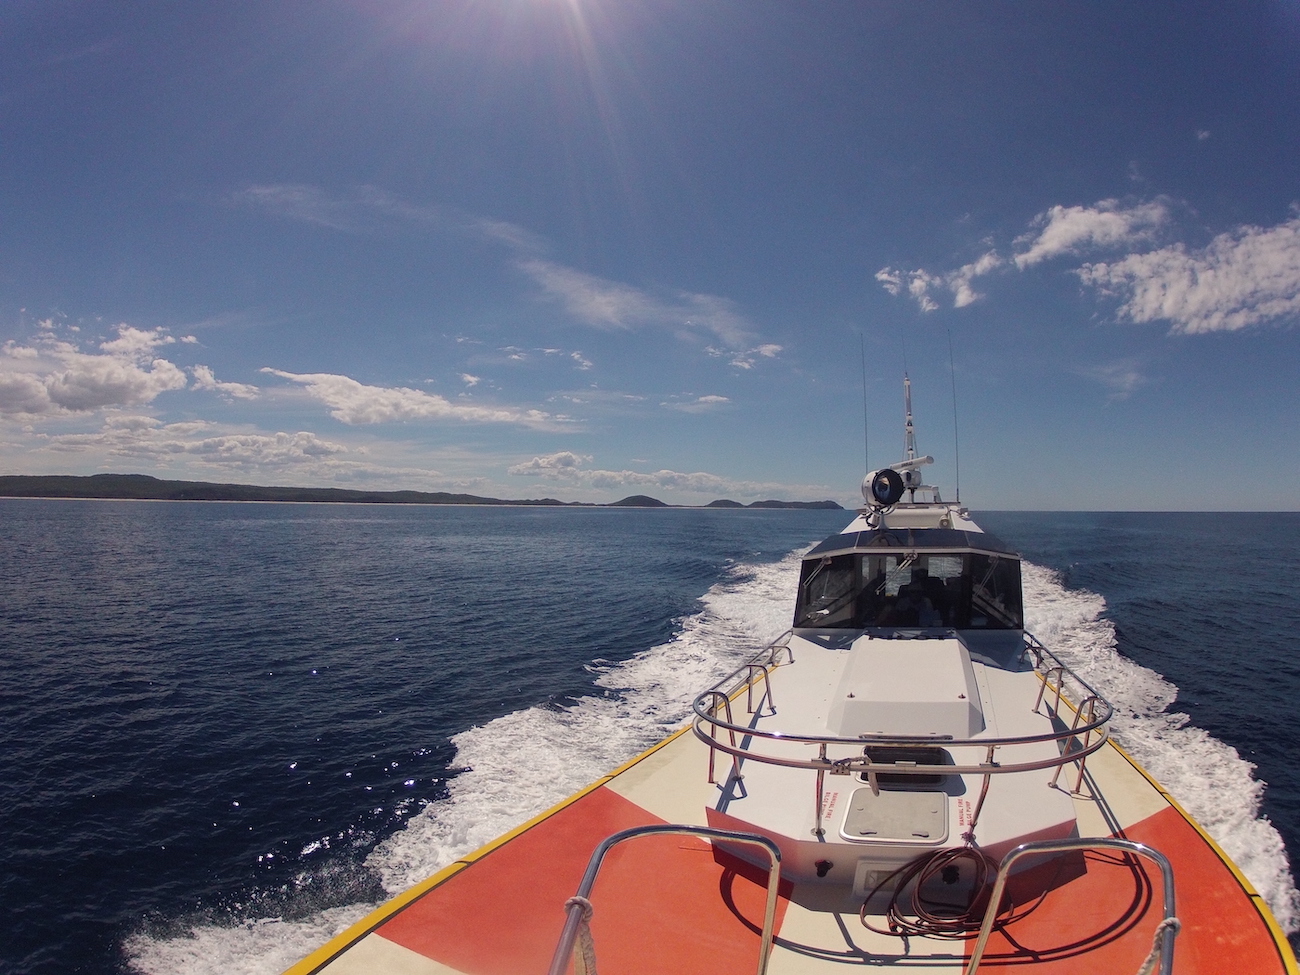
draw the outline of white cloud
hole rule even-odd
[[[536,234],[520,226],[506,221],[483,218],[469,220],[468,225],[472,231],[487,239],[507,246],[516,251],[540,251],[544,249],[544,241]]]
[[[480,377],[467,373],[461,373],[460,377],[462,381],[466,386],[471,388],[479,384],[481,380]]]
[[[425,491],[448,490],[500,495],[499,485],[492,485],[479,473],[485,463],[498,464],[502,458],[455,445],[439,449],[422,442],[369,437],[351,432],[337,438],[308,431],[277,431],[196,420],[168,423],[143,413],[125,411],[107,414],[97,428],[53,434],[27,429],[20,443],[0,443],[12,465],[17,462],[30,473],[89,472],[93,470],[131,470],[187,479],[226,480],[260,484],[327,485],[383,490],[406,488]],[[443,463],[451,466],[451,473],[444,473]]]
[[[42,377],[25,373],[8,371],[0,368],[0,414],[22,414],[37,415],[59,412],[50,399],[49,392]]]
[[[1031,232],[1016,239],[1015,244],[1027,247],[1011,260],[1020,271],[1057,256],[1077,253],[1085,249],[1125,246],[1151,241],[1157,231],[1170,221],[1168,204],[1163,200],[1123,207],[1117,200],[1107,199],[1090,206],[1055,206],[1034,218]],[[950,272],[937,273],[923,269],[907,270],[884,266],[874,277],[889,294],[896,296],[905,294],[917,303],[922,312],[932,312],[940,308],[939,293],[949,292],[954,308],[966,307],[984,297],[973,287],[976,279],[1009,266],[996,250],[990,249],[974,261]]]
[[[150,416],[122,413],[107,416],[100,430],[74,434],[29,436],[24,446],[30,452],[72,457],[78,469],[123,467],[122,458],[135,470],[150,470],[159,476],[192,479],[231,478],[246,482],[303,485],[330,484],[384,490],[402,488],[483,492],[485,478],[464,473],[448,475],[424,465],[431,460],[427,448],[380,442],[368,444],[341,443],[310,432],[269,432],[222,426],[202,420],[166,424]],[[437,452],[440,459],[459,467],[482,464],[483,457],[457,448]]]
[[[1127,398],[1147,383],[1147,379],[1139,367],[1139,363],[1132,359],[1124,359],[1116,362],[1081,370],[1080,374],[1101,384],[1110,391],[1109,400],[1123,400]]]
[[[911,297],[915,299],[923,312],[936,311],[939,306],[928,294],[931,287],[942,283],[942,279],[923,270],[904,272],[887,266],[876,273],[875,278],[889,294],[897,296],[905,291]]]
[[[100,348],[110,355],[136,360],[146,359],[156,347],[175,343],[175,339],[160,328],[147,331],[123,324],[117,326],[118,338],[101,342]]]
[[[408,479],[423,487],[441,475],[436,471],[377,466],[363,458],[366,450],[347,447],[305,431],[266,433],[223,429],[202,420],[165,424],[153,417],[126,413],[109,415],[99,431],[38,437],[44,450],[58,454],[89,455],[101,466],[106,458],[124,458],[137,468],[146,464],[165,474],[193,477],[212,471],[223,476],[244,475],[298,483],[306,481],[365,482],[376,479],[389,486],[395,477]]]
[[[346,453],[347,447],[325,440],[309,432],[264,434],[254,433],[214,433],[212,424],[202,421],[165,424],[152,417],[118,413],[105,419],[104,427],[98,432],[51,436],[44,438],[49,449],[61,452],[105,452],[112,456],[159,459],[186,457],[225,467],[252,468],[295,466],[301,462]]]
[[[658,398],[611,389],[601,389],[595,383],[585,388],[557,390],[548,396],[546,402],[556,404],[562,404],[563,408],[580,407],[584,416],[602,415],[607,416],[633,416],[644,417],[648,415],[641,405],[653,400],[657,402]]]
[[[373,186],[362,186],[348,194],[331,194],[318,187],[305,184],[252,185],[231,195],[234,202],[292,219],[347,232],[369,232],[400,226],[423,228],[439,227],[504,245],[515,255],[515,265],[538,284],[546,297],[557,301],[580,322],[604,329],[625,330],[648,326],[700,330],[710,333],[730,348],[739,348],[753,341],[753,328],[730,300],[718,296],[683,291],[666,298],[655,296],[635,287],[595,276],[541,257],[546,241],[529,230],[507,221],[462,215],[451,220],[438,208],[415,206]]]
[[[547,295],[561,302],[568,312],[588,324],[608,329],[630,329],[637,325],[662,321],[662,307],[642,291],[627,285],[609,281],[539,258],[521,260],[517,265],[544,289]]]
[[[1116,262],[1086,264],[1076,272],[1085,283],[1123,298],[1119,313],[1134,323],[1169,320],[1172,333],[1195,334],[1236,330],[1271,321],[1300,316],[1300,216],[1286,222],[1271,228],[1246,226],[1218,236],[1203,250],[1190,251],[1181,243],[1144,254],[1131,254]]]
[[[877,271],[874,277],[891,296],[898,296],[903,288],[903,273],[887,266]]]
[[[759,358],[775,358],[783,347],[774,343],[769,343],[731,355],[730,365],[747,370],[753,368]]]
[[[974,291],[971,283],[975,278],[991,272],[1001,266],[1005,262],[993,251],[989,251],[974,262],[967,264],[949,276],[946,282],[954,294],[954,307],[960,308],[968,306],[983,296]]]
[[[737,368],[749,370],[753,368],[761,358],[775,358],[783,350],[783,346],[772,343],[768,343],[756,347],[737,351],[709,346],[705,350],[708,355],[715,357],[728,358],[728,364]]]
[[[591,457],[565,452],[534,458],[530,461],[509,467],[508,473],[517,476],[535,476],[555,480],[565,480],[596,488],[627,487],[655,487],[699,491],[724,491],[733,483],[716,475],[703,472],[683,473],[667,470],[645,473],[625,470],[615,471],[582,469],[581,463],[590,461]]]
[[[1217,236],[1204,249],[1189,249],[1183,242],[1143,251],[1172,220],[1167,200],[1124,206],[1110,198],[1090,206],[1054,206],[1034,219],[1034,230],[1015,241],[1026,248],[1013,257],[1014,266],[1024,271],[1054,257],[1077,254],[1087,249],[1121,248],[1130,252],[1114,261],[1085,263],[1075,271],[1083,282],[1103,294],[1120,298],[1119,315],[1137,324],[1161,320],[1171,322],[1171,333],[1195,334],[1235,330],[1300,316],[1300,215],[1274,227],[1244,226]],[[970,282],[1007,264],[991,250],[977,261],[948,274],[882,268],[874,277],[892,295],[908,294],[926,312],[938,309],[935,292],[945,289],[955,294],[954,307],[963,307],[978,298]],[[1127,396],[1141,379],[1094,375]]]
[[[541,286],[546,296],[557,301],[572,315],[588,325],[611,330],[627,330],[648,326],[699,329],[710,333],[729,347],[738,348],[752,341],[752,328],[730,300],[713,295],[680,292],[671,298],[660,298],[626,284],[611,281],[537,257],[529,257],[519,261],[517,266]]]
[[[217,381],[211,368],[203,365],[196,365],[190,370],[194,378],[194,389],[216,392],[235,399],[252,400],[259,398],[260,390],[255,386],[234,382]]]
[[[971,304],[983,297],[973,289],[973,280],[1003,266],[1005,262],[995,251],[990,250],[976,260],[954,271],[940,275],[922,269],[903,271],[889,267],[883,268],[875,274],[875,278],[889,294],[897,296],[904,292],[915,301],[923,312],[931,312],[940,308],[933,292],[944,290],[952,294],[954,307],[960,308]]]
[[[726,496],[761,498],[772,497],[794,497],[823,498],[831,495],[827,488],[814,485],[785,485],[776,483],[734,480],[706,472],[684,473],[665,469],[652,472],[616,471],[583,468],[582,464],[591,462],[592,457],[567,451],[534,457],[529,461],[509,467],[508,473],[515,476],[540,477],[588,488],[677,491],[716,498]]]
[[[680,402],[662,402],[661,406],[682,412],[693,413],[703,413],[717,408],[729,403],[729,398],[721,395],[704,395],[692,400]]]
[[[75,345],[58,338],[53,321],[42,321],[33,345],[24,346],[10,340],[3,348],[4,359],[0,361],[0,413],[39,416],[52,416],[90,412],[107,407],[138,406],[151,402],[161,393],[185,388],[188,383],[182,370],[166,359],[151,357],[156,347],[176,341],[161,329],[146,331],[123,324],[116,326],[117,337],[100,343],[101,353],[85,353]]]
[[[1152,240],[1155,232],[1170,221],[1168,206],[1161,200],[1124,208],[1114,199],[1107,199],[1090,206],[1054,206],[1034,219],[1032,225],[1038,229],[1017,239],[1016,244],[1029,244],[1028,249],[1015,255],[1014,262],[1022,270],[1048,259],[1065,254],[1074,254],[1086,248],[1127,246]]]
[[[735,309],[734,303],[728,299],[710,295],[682,292],[679,296],[683,302],[682,311],[686,314],[685,325],[694,328],[702,328],[710,332],[719,340],[732,347],[742,346],[752,341],[753,335],[748,323]],[[680,313],[670,305],[665,309],[671,317]]]
[[[929,291],[931,287],[942,284],[942,278],[930,274],[922,270],[916,270],[909,275],[908,292],[918,303],[923,311],[929,312],[937,309],[938,305],[929,296]]]
[[[413,206],[373,186],[361,186],[348,195],[331,195],[318,187],[302,184],[271,184],[251,186],[232,195],[235,202],[265,210],[279,216],[347,232],[364,233],[402,225],[436,225],[443,219],[436,208]]]
[[[107,430],[126,430],[135,431],[156,429],[163,426],[163,422],[155,417],[135,414],[112,414],[105,418],[103,426]],[[192,422],[188,426],[201,427],[207,424],[196,424]]]
[[[77,354],[63,357],[65,368],[46,377],[45,384],[51,404],[57,408],[73,412],[86,412],[106,407],[138,405],[150,402],[163,392],[185,388],[187,382],[183,372],[169,361],[157,358],[146,366],[110,357],[84,356]]]
[[[593,363],[584,357],[581,352],[575,351],[570,353],[570,357],[575,363],[577,368],[584,371],[592,369]]]
[[[536,456],[530,461],[512,466],[508,470],[509,474],[517,476],[555,476],[564,472],[577,471],[583,462],[590,462],[593,458],[589,455],[582,455],[567,451],[561,451],[548,455]]]
[[[349,425],[373,424],[415,420],[451,420],[494,423],[509,423],[542,429],[553,429],[568,426],[566,418],[539,411],[451,402],[441,396],[403,387],[384,387],[368,386],[348,377],[334,374],[295,374],[267,367],[260,371],[303,385],[309,394],[330,407],[332,416]]]

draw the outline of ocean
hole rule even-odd
[[[849,521],[848,511],[532,508],[58,501],[0,500],[0,838],[1,971],[16,973],[278,973],[384,900],[583,786],[682,724],[693,695],[789,625],[800,552]],[[1286,852],[1300,848],[1300,728],[1288,700],[1300,687],[1300,666],[1288,640],[1300,627],[1300,514],[989,513],[975,517],[1024,553],[1027,625],[1116,704],[1115,735],[1193,812],[1263,893],[1289,932],[1300,926],[1300,903]]]

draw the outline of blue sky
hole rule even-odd
[[[912,375],[919,449],[937,457],[930,479],[953,491],[955,384],[963,501],[977,508],[1300,508],[1300,2],[763,2],[759,0],[312,0],[308,2],[7,2],[0,20],[0,472],[86,474],[109,471],[246,483],[466,491],[484,495],[606,501],[641,492],[679,503],[770,498],[855,500],[864,465],[862,351],[866,358],[867,445],[873,467],[901,457],[902,372]]]

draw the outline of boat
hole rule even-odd
[[[288,970],[287,975],[461,975],[711,973],[834,975],[868,968],[935,973],[1003,970],[1032,973],[1300,974],[1288,940],[1259,894],[1204,828],[1110,736],[1112,705],[1024,628],[1020,554],[977,524],[960,501],[945,501],[921,474],[933,458],[916,454],[909,380],[904,377],[904,459],[865,476],[862,505],[850,524],[803,555],[791,628],[723,680],[701,691],[683,728],[568,799],[398,896]]]

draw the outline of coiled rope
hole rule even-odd
[[[977,847],[969,845],[942,850],[918,858],[890,873],[869,892],[858,913],[864,927],[876,933],[903,938],[914,936],[953,940],[962,940],[977,936],[987,907],[981,896],[989,893],[986,885],[991,871],[995,873],[999,865]],[[974,867],[970,899],[964,906],[927,901],[922,892],[924,885],[938,877],[943,880],[944,870],[956,867],[961,860],[968,860]],[[1154,931],[1151,950],[1136,975],[1154,975],[1158,970],[1165,932],[1178,933],[1182,924],[1176,916],[1162,919]],[[878,892],[896,882],[886,913],[887,930],[868,923],[868,905]],[[1000,918],[994,927],[1002,928],[1029,914],[1041,902],[1041,897],[1021,910]]]
[[[899,937],[918,936],[953,940],[964,939],[978,933],[984,914],[979,895],[985,892],[990,871],[996,871],[998,865],[976,847],[970,845],[938,851],[918,858],[889,874],[870,891],[860,910],[860,920],[864,927],[876,933]],[[963,905],[928,901],[922,892],[927,883],[937,878],[945,879],[945,871],[957,869],[960,861],[968,861],[973,867],[970,901]],[[868,906],[877,893],[891,884],[895,885],[885,916],[888,929],[877,928],[868,921]]]

